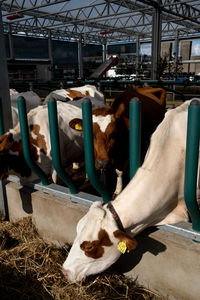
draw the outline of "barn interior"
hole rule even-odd
[[[87,0],[83,1],[67,0],[24,0],[0,1],[0,97],[2,101],[2,117],[4,132],[12,128],[11,105],[9,89],[15,89],[19,92],[33,91],[39,95],[42,102],[52,90],[71,88],[88,84],[97,86],[105,95],[106,105],[110,105],[115,97],[125,90],[137,87],[149,86],[159,88],[164,88],[167,92],[167,108],[173,108],[194,97],[199,98],[200,86],[200,5],[198,0],[153,0]],[[138,275],[139,283],[162,295],[163,299],[178,300],[199,300],[199,272],[198,265],[200,233],[193,230],[191,222],[182,224],[161,226],[155,231],[145,231],[138,239],[145,245],[136,254],[136,262],[132,262],[132,270],[128,265],[131,259],[128,254],[119,264],[118,268],[121,272],[135,279]],[[31,217],[40,235],[45,240],[57,246],[73,242],[77,221],[84,215],[95,200],[103,200],[91,185],[76,195],[71,194],[69,188],[52,184],[46,186],[39,183],[22,185],[17,178],[10,176],[9,180],[1,182],[1,194],[0,209],[3,214],[9,216],[10,221],[16,222],[25,217]],[[173,266],[176,266],[176,272],[172,275]],[[163,278],[162,274],[163,269],[167,270]]]

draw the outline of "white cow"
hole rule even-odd
[[[11,102],[11,106],[17,108],[17,100],[19,96],[23,96],[25,98],[26,102],[26,109],[28,113],[31,109],[32,109],[40,105],[41,105],[41,100],[39,96],[36,93],[32,91],[28,91],[19,93],[12,93],[13,89],[10,93]]]
[[[13,125],[13,127],[15,127],[19,121],[18,110],[16,107],[11,106],[11,110]]]
[[[191,101],[188,101],[175,109],[168,111],[165,115],[165,117],[151,137],[151,143],[143,164],[138,170],[135,176],[126,187],[111,204],[103,204],[100,202],[95,202],[90,208],[88,212],[79,222],[77,226],[77,235],[67,258],[63,265],[63,273],[68,280],[75,282],[83,279],[88,275],[98,273],[106,269],[118,259],[121,253],[128,249],[128,251],[135,249],[137,242],[133,237],[147,227],[151,226],[176,223],[182,221],[188,221],[188,214],[184,199],[184,181],[186,138],[188,106]]]
[[[41,100],[39,96],[35,93],[32,91],[22,92],[20,93],[18,92],[14,89],[10,89],[10,90],[11,110],[13,122],[13,126],[14,128],[17,124],[19,120],[18,117],[17,100],[19,96],[23,96],[25,98],[26,104],[26,109],[27,113],[32,109],[40,105],[41,105]]]
[[[66,102],[67,101],[71,101],[83,98],[87,96],[92,97],[99,100],[104,101],[104,97],[103,93],[99,92],[95,86],[91,85],[83,85],[85,86],[71,88],[67,89],[63,89],[52,91],[45,99],[45,103],[50,99],[52,99]]]

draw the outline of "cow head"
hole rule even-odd
[[[118,111],[116,114],[111,107],[104,107],[98,108],[93,110],[92,116],[93,124],[93,136],[94,148],[95,166],[97,170],[105,170],[108,164],[111,163],[115,156],[114,154],[116,147],[118,139],[123,133],[124,126],[120,122],[121,113]],[[79,131],[82,130],[82,120],[77,118],[70,121],[69,126],[74,129]]]
[[[128,251],[136,248],[137,244],[136,240],[130,237],[118,228],[112,214],[108,208],[100,202],[95,202],[90,208],[88,212],[79,222],[77,226],[77,235],[67,258],[63,265],[63,272],[67,280],[74,282],[84,279],[86,276],[99,273],[103,271],[113,264],[119,257],[121,253],[118,248],[120,242],[125,243]]]
[[[33,180],[37,179],[37,175],[34,174],[28,166],[24,158],[22,146],[21,136],[20,132],[16,126],[16,131],[11,130],[0,137],[0,179],[4,179],[9,175],[16,175],[20,177],[24,182],[27,180]],[[30,126],[30,150],[33,161],[38,161],[39,157],[38,153],[42,153],[44,157],[46,154],[46,146],[44,138],[45,137],[40,134],[38,125]]]
[[[0,179],[4,179],[5,178],[10,174],[18,175],[21,177],[28,177],[31,175],[31,171],[28,167],[24,159],[22,148],[22,144],[21,140],[14,140],[13,134],[9,132],[0,137]]]

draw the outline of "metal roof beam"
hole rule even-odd
[[[4,9],[8,12],[7,13],[2,15],[5,16],[12,14],[29,12],[33,10],[39,9],[61,3],[71,1],[69,0],[56,0],[52,1],[44,0],[46,3],[38,5],[37,4],[37,0],[36,0],[34,4],[30,1],[32,5],[28,8],[24,8],[24,2],[26,1],[22,1],[21,6],[20,8],[19,3],[19,1],[13,0],[12,1],[10,5],[6,3],[2,2],[2,9]]]
[[[151,5],[156,8],[161,9],[161,11],[175,16],[182,17],[185,19],[183,20],[190,20],[191,22],[200,24],[200,20],[196,20],[196,18],[199,18],[200,14],[200,10],[194,7],[182,2],[174,0],[168,1],[170,0],[161,0],[162,4],[160,6],[157,1],[151,0],[137,0],[145,4]],[[166,6],[170,6],[169,7],[167,10]],[[166,2],[169,5],[165,5]]]
[[[170,15],[178,16],[184,19],[185,20],[189,20],[190,21],[187,25],[186,21],[183,22],[185,22],[185,26],[191,27],[191,22],[196,23],[200,24],[200,21],[196,20],[189,16],[190,15],[194,15],[194,11],[195,13],[196,18],[199,14],[198,10],[184,3],[180,4],[180,0],[178,3],[176,8],[176,0],[162,0],[161,3],[163,3],[159,6],[158,2],[151,0],[133,0],[135,1],[127,0],[123,0],[125,1],[119,0],[109,0],[112,2],[117,3],[122,6],[127,7],[131,9],[142,8],[143,6],[138,2],[148,5],[153,8],[159,8],[163,11],[162,18],[167,21],[168,15],[167,17],[165,13],[169,14]],[[165,6],[165,1],[167,1],[168,5],[169,5],[170,1],[172,6],[173,3],[173,9],[176,9],[175,13],[172,9],[167,9],[163,6]],[[184,15],[184,12],[187,12],[187,15]],[[178,9],[178,5],[180,5],[180,9]],[[173,21],[176,22],[176,21],[177,20]]]

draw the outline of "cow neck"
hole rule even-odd
[[[119,216],[113,206],[111,202],[110,201],[107,205],[107,207],[110,211],[111,212],[116,223],[119,229],[123,231],[124,233],[125,231],[125,230],[119,217]]]

